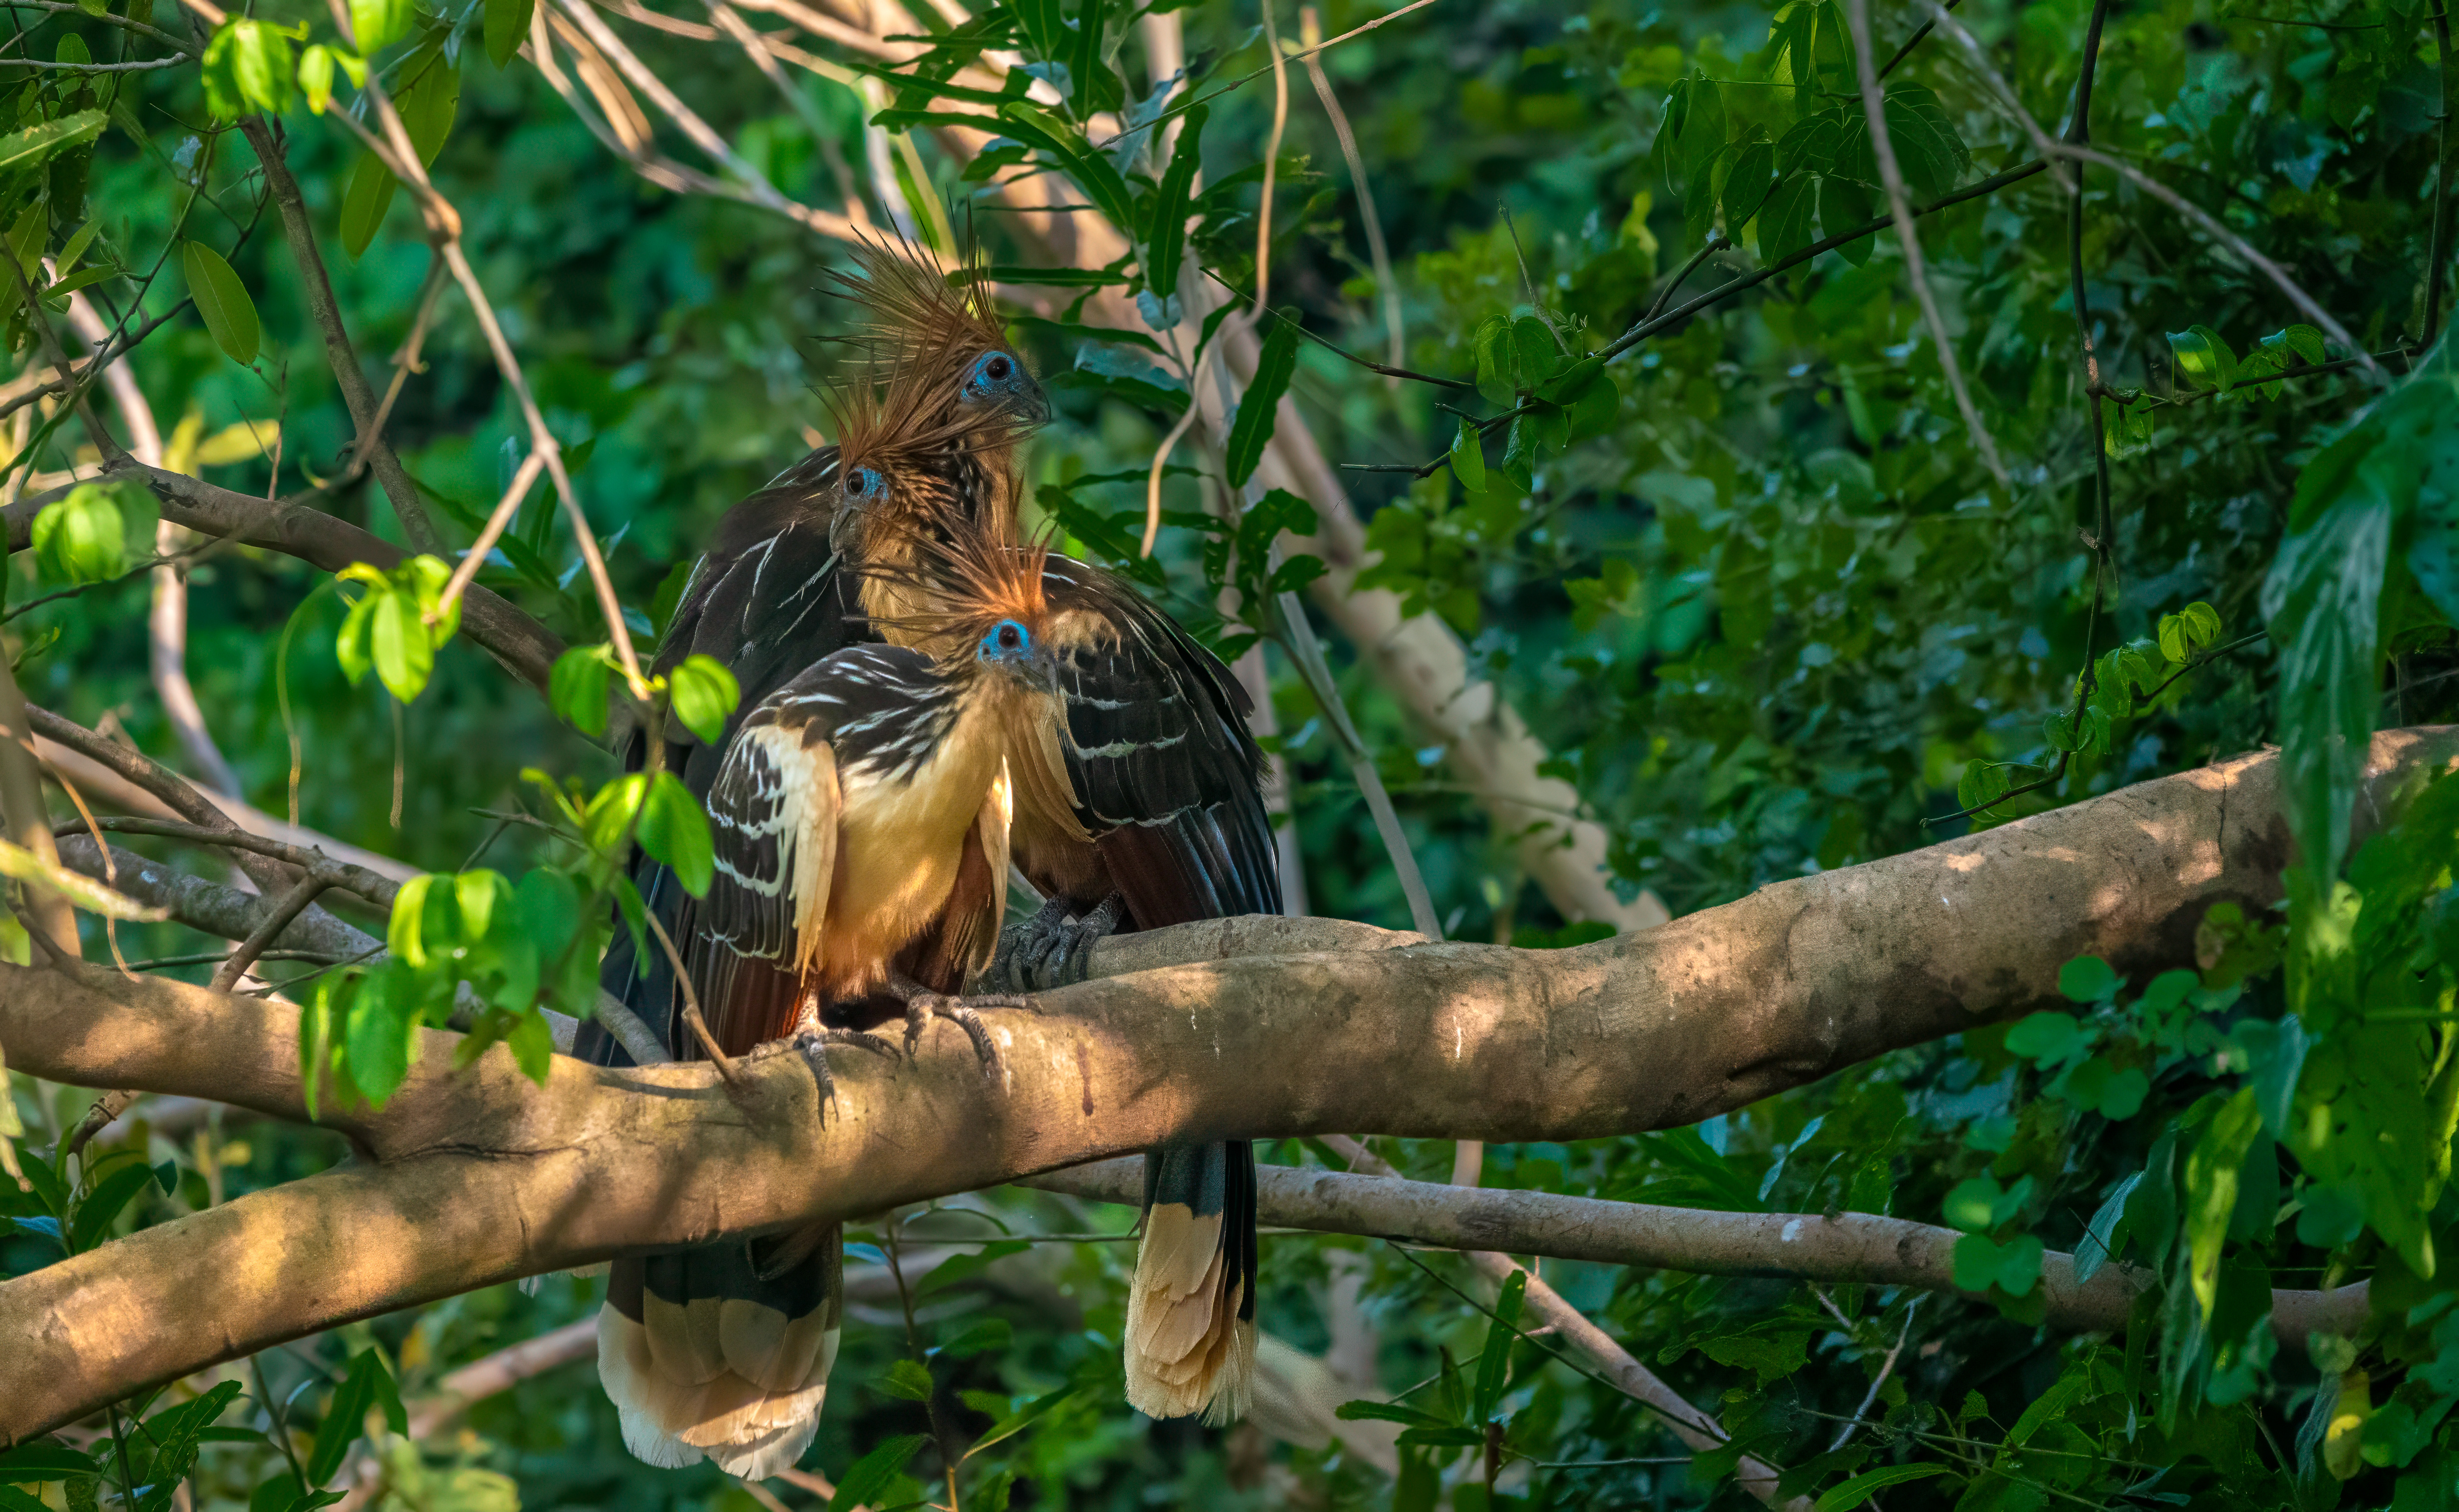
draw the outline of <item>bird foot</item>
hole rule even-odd
[[[998,1053],[977,1010],[985,1008],[1015,1008],[1039,1013],[1039,1006],[1024,997],[1001,994],[952,997],[925,989],[910,981],[892,982],[892,990],[905,1001],[905,1051],[911,1059],[933,1017],[954,1022],[965,1032],[977,1057],[985,1079],[995,1079],[998,1070]]]
[[[1069,917],[1062,899],[1053,898],[1017,934],[1002,942],[1001,954],[994,965],[991,979],[1005,989],[1021,992],[1046,991],[1081,982],[1089,976],[1089,956],[1096,942],[1114,932],[1124,914],[1124,898],[1115,892],[1082,917]]]
[[[795,1050],[802,1055],[814,1075],[821,1098],[821,1123],[825,1125],[829,1109],[835,1104],[836,1091],[825,1047],[830,1043],[854,1045],[883,1056],[894,1057],[896,1050],[891,1042],[875,1035],[846,1029],[806,1025],[793,1036],[791,1042]]]

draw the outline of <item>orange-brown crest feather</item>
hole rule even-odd
[[[1014,618],[1039,638],[1048,619],[1042,582],[1048,545],[1045,536],[1021,536],[1014,520],[996,515],[980,521],[944,521],[935,532],[908,536],[911,566],[879,570],[910,593],[910,601],[931,604],[883,625],[892,640],[946,656],[964,652],[1001,620]]]
[[[941,386],[962,380],[963,368],[979,351],[1006,346],[1005,332],[989,297],[977,247],[968,247],[957,270],[960,286],[952,287],[934,254],[902,238],[874,240],[861,236],[851,250],[862,277],[832,269],[827,274],[839,291],[868,313],[859,341],[870,348],[874,365],[899,370],[918,366],[931,369],[932,381]]]

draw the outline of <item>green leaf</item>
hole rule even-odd
[[[31,536],[38,565],[46,577],[74,584],[103,582],[118,576],[124,569],[125,520],[113,486],[84,482],[73,488],[68,496],[43,509],[32,521]]]
[[[1758,213],[1756,230],[1758,253],[1763,262],[1773,263],[1791,256],[1814,242],[1817,180],[1808,174],[1799,174],[1778,182],[1767,196]]]
[[[2106,961],[2096,956],[2083,956],[2069,960],[2060,970],[2058,983],[2061,994],[2072,1001],[2086,1004],[2110,1001],[2123,986],[2123,980]]]
[[[1871,191],[1861,184],[1839,178],[1827,177],[1819,180],[1819,226],[1824,237],[1843,235],[1870,223],[1875,220]],[[1875,251],[1875,236],[1863,236],[1836,249],[1848,263],[1858,266],[1866,263]]]
[[[200,1435],[240,1394],[242,1387],[238,1381],[223,1381],[195,1398],[145,1418],[138,1435],[153,1446],[145,1485],[139,1487],[135,1512],[166,1512],[198,1458]]]
[[[0,1453],[0,1483],[39,1483],[70,1480],[100,1473],[95,1459],[70,1446],[51,1439],[37,1439]]]
[[[365,1435],[365,1418],[381,1405],[393,1431],[405,1433],[408,1423],[390,1376],[373,1349],[367,1349],[352,1359],[347,1376],[333,1394],[305,1469],[308,1481],[319,1485],[330,1480],[342,1465],[351,1445]]]
[[[643,850],[672,869],[682,886],[693,897],[704,896],[713,876],[713,847],[708,822],[700,804],[673,772],[661,770],[641,808],[638,837]]]
[[[378,677],[395,699],[404,704],[416,701],[432,673],[434,649],[425,626],[420,623],[416,602],[410,594],[389,589],[374,597],[368,629],[368,649]]]
[[[1253,375],[1240,402],[1225,446],[1225,461],[1231,487],[1243,488],[1251,476],[1273,432],[1278,404],[1294,372],[1299,340],[1296,312],[1291,311],[1274,321],[1262,345]]]
[[[893,1361],[886,1373],[872,1384],[885,1395],[903,1399],[923,1402],[930,1400],[936,1388],[930,1372],[922,1363],[909,1358],[900,1358]]]
[[[1729,170],[1721,194],[1727,235],[1736,239],[1761,210],[1775,185],[1776,151],[1770,143],[1756,142],[1743,148]]]
[[[497,68],[507,68],[531,31],[536,0],[485,0],[483,29],[485,52]]]
[[[261,334],[260,322],[250,297],[235,271],[220,254],[198,241],[184,242],[182,257],[189,291],[200,315],[216,343],[231,360],[243,367],[251,365],[258,355]]]
[[[2004,1041],[2008,1052],[2041,1063],[2060,1061],[2081,1055],[2089,1046],[2076,1018],[2066,1013],[2041,1010],[2027,1017],[2009,1029]]]
[[[2135,1171],[2117,1186],[2088,1223],[2086,1232],[2073,1252],[2074,1279],[2077,1286],[2087,1282],[2110,1260],[2114,1258],[2124,1241],[2120,1231],[2128,1198],[2144,1178],[2144,1171]]]
[[[2237,368],[2237,358],[2225,341],[2206,326],[2197,325],[2185,331],[2175,331],[2166,333],[2177,371],[2198,387],[2208,389],[2224,389],[2233,382]]]
[[[879,1442],[839,1479],[836,1492],[828,1503],[829,1512],[846,1512],[866,1502],[876,1502],[903,1471],[905,1465],[928,1439],[923,1434],[892,1437]]]
[[[120,1166],[96,1183],[91,1193],[79,1202],[72,1228],[74,1250],[79,1252],[96,1248],[107,1236],[109,1228],[130,1201],[154,1180],[154,1171],[140,1161]]]
[[[1341,1420],[1373,1420],[1389,1421],[1413,1426],[1446,1426],[1446,1420],[1433,1413],[1399,1402],[1386,1402],[1368,1399],[1356,1399],[1344,1403],[1335,1409],[1335,1418]]]
[[[408,34],[416,18],[415,0],[349,0],[349,11],[358,52],[368,58]]]
[[[1481,1354],[1475,1382],[1472,1416],[1480,1423],[1492,1417],[1509,1378],[1510,1351],[1517,1338],[1515,1326],[1524,1304],[1527,1273],[1515,1269],[1503,1284]]]
[[[570,647],[557,658],[551,670],[549,689],[550,706],[557,716],[593,738],[602,736],[607,728],[611,668],[608,645],[602,644]],[[682,694],[677,695],[679,715]]]
[[[1488,402],[1498,406],[1509,406],[1516,397],[1512,378],[1512,352],[1509,322],[1502,316],[1488,316],[1480,323],[1472,336],[1479,391]]]
[[[1013,1328],[1005,1318],[992,1317],[976,1323],[935,1349],[935,1354],[953,1358],[961,1358],[991,1352],[1007,1350],[1013,1342]]]
[[[1934,1462],[1891,1465],[1857,1475],[1821,1494],[1814,1504],[1813,1512],[1849,1512],[1866,1503],[1879,1490],[1913,1480],[1955,1473],[1950,1466]]]
[[[727,720],[740,703],[740,684],[726,665],[704,654],[693,654],[667,674],[674,715],[702,741],[713,746],[720,743]],[[603,695],[601,679],[600,705],[602,723]]]
[[[2186,1160],[2184,1168],[2185,1226],[2191,1287],[2207,1323],[2217,1300],[2221,1252],[2232,1212],[2237,1205],[2240,1168],[2261,1127],[2254,1088],[2242,1086],[2206,1122]]]
[[[2318,520],[2283,540],[2262,587],[2261,605],[2279,656],[2279,724],[2288,817],[2305,875],[2316,889],[2326,890],[2348,843],[2351,809],[2370,742],[2381,694],[2377,657],[2377,611],[2391,547],[2396,507],[2370,477],[2350,476],[2351,488]],[[2308,475],[2324,466],[2335,447],[2308,466]]]
[[[243,17],[229,20],[208,42],[201,64],[208,110],[214,116],[230,121],[252,112],[279,113],[288,105],[294,72],[290,36],[268,22]]]
[[[1612,376],[1601,370],[1567,408],[1569,440],[1576,441],[1604,434],[1611,430],[1619,414],[1621,392]]]
[[[459,68],[443,52],[440,36],[423,45],[403,63],[400,75],[403,80],[396,101],[405,127],[422,164],[431,167],[449,136],[456,116],[460,87]]]
[[[379,229],[398,189],[398,180],[373,153],[361,152],[344,197],[340,224],[344,247],[353,262],[362,256]]]
[[[1518,389],[1533,390],[1555,376],[1566,363],[1551,329],[1544,320],[1535,315],[1518,317],[1511,325],[1511,346]]]
[[[1177,293],[1185,245],[1189,197],[1196,173],[1200,167],[1200,135],[1208,116],[1208,107],[1197,106],[1186,116],[1168,164],[1153,200],[1151,217],[1145,229],[1145,285],[1157,304],[1164,305]]]
[[[1473,494],[1486,492],[1487,477],[1481,435],[1475,424],[1462,417],[1450,454],[1452,470],[1462,488]]]
[[[968,1459],[983,1450],[1019,1433],[1075,1396],[1080,1388],[1068,1386],[1040,1396],[1000,1419],[975,1440],[965,1454]],[[838,1503],[831,1502],[831,1509]]]
[[[109,122],[109,116],[102,111],[87,110],[41,122],[0,137],[0,174],[12,174],[32,170],[59,153],[95,139]]]
[[[1943,1215],[1948,1225],[1969,1232],[1982,1232],[1994,1226],[1996,1209],[2005,1193],[1995,1179],[1983,1175],[1965,1179],[1951,1189],[1943,1206]]]

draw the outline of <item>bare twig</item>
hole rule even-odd
[[[432,610],[424,617],[426,623],[440,623],[451,612],[463,592],[495,546],[546,465],[542,453],[533,451],[523,461],[495,510],[490,515],[476,540],[463,556]]]
[[[1829,1453],[1842,1448],[1858,1430],[1890,1376],[1908,1340],[1914,1313],[1923,1297],[1915,1296],[1907,1306],[1898,1339],[1882,1361],[1881,1369],[1874,1378],[1864,1397],[1852,1415],[1853,1419],[1841,1427],[1829,1446]]]
[[[219,966],[209,985],[216,992],[230,992],[277,936],[328,886],[326,878],[312,870],[293,887],[274,900],[256,927]]]
[[[1913,288],[1932,336],[1940,365],[1972,441],[1986,467],[2003,488],[2012,485],[1993,439],[1977,411],[1935,295],[1928,283],[1905,182],[1886,124],[1884,97],[1870,41],[1867,0],[1847,0],[1846,11],[1860,81],[1860,92],[1873,149]]]
[[[1166,432],[1156,450],[1148,476],[1145,521],[1141,555],[1148,559],[1152,555],[1161,524],[1161,484],[1170,454],[1194,423],[1200,410],[1192,391],[1197,377],[1190,373],[1187,408]],[[1199,368],[1207,358],[1199,353]]]
[[[1312,83],[1327,114],[1344,156],[1358,201],[1362,225],[1385,316],[1391,367],[1403,366],[1406,354],[1400,297],[1366,169],[1354,133],[1317,56],[1308,52],[1305,62]],[[1321,43],[1320,18],[1316,7],[1308,4],[1300,9],[1300,39],[1303,47],[1314,48]],[[1397,375],[1387,375],[1387,387],[1397,390],[1400,380]]]
[[[1665,306],[1680,289],[1693,272],[1713,255],[1731,246],[1732,242],[1721,233],[1712,233],[1703,246],[1677,270],[1650,306],[1643,320],[1653,321],[1661,314]]]
[[[1598,1370],[1615,1387],[1655,1411],[1684,1442],[1702,1452],[1723,1447],[1730,1437],[1712,1416],[1693,1407],[1542,1280],[1508,1255],[1492,1250],[1467,1250],[1463,1256],[1493,1282],[1501,1283],[1516,1271],[1525,1274],[1524,1305],[1526,1315],[1552,1329],[1556,1337]],[[1735,1472],[1743,1487],[1764,1503],[1783,1506],[1787,1512],[1810,1512],[1806,1496],[1779,1502],[1776,1492],[1778,1471],[1755,1457],[1743,1456]],[[1364,1145],[1343,1136],[1330,1135],[1323,1142],[1351,1161],[1353,1169],[1380,1177],[1398,1177],[1398,1170]]]
[[[1881,80],[1903,61],[1927,35],[1932,29],[1933,22],[1923,22],[1878,72]],[[1944,10],[1952,10],[1962,0],[1948,0]]]
[[[408,473],[382,434],[383,418],[342,316],[301,189],[288,168],[278,126],[260,116],[242,117],[241,127],[261,164],[284,227],[310,316],[322,338],[328,365],[357,430],[350,471],[372,470],[414,552],[441,554],[443,538]]]
[[[1248,319],[1251,322],[1261,318],[1267,306],[1270,280],[1270,256],[1277,160],[1287,122],[1288,107],[1287,63],[1279,42],[1273,12],[1274,0],[1260,0],[1260,10],[1274,85],[1274,99],[1272,125],[1265,146],[1264,168],[1258,212],[1256,262],[1256,285],[1253,307]]]
[[[400,883],[364,866],[333,857],[316,847],[299,845],[240,830],[223,831],[202,826],[139,816],[103,816],[56,827],[55,834],[88,831],[150,835],[221,849],[243,850],[280,860],[320,878],[324,886],[349,892],[381,910],[390,910]]]
[[[683,1018],[706,1057],[729,1084],[740,1084],[742,1072],[718,1043],[706,1025],[691,977],[672,939],[653,911],[643,911],[647,926],[659,942],[684,999]]]

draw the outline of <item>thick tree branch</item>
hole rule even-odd
[[[1694,1272],[1907,1287],[1966,1295],[1953,1282],[1952,1251],[1957,1230],[1873,1214],[1718,1212],[1527,1191],[1471,1188],[1316,1168],[1265,1167],[1259,1170],[1259,1221],[1272,1226],[1382,1237],[1450,1248]],[[2154,1278],[2132,1265],[2104,1265],[2087,1283],[2075,1283],[2072,1255],[2053,1251],[2044,1259],[2042,1284],[2050,1327],[2069,1332],[2109,1332],[2125,1328],[2133,1298]],[[2301,1350],[2317,1330],[2351,1337],[2366,1318],[2368,1287],[2363,1282],[2327,1292],[2275,1290],[2272,1320],[2282,1343]],[[1142,1200],[1141,1162],[1124,1158],[1027,1178],[1020,1185],[1112,1203],[1134,1204]]]
[[[107,466],[106,474],[146,486],[159,501],[163,517],[202,534],[238,538],[242,543],[282,553],[331,573],[361,561],[389,571],[408,556],[402,549],[343,520],[301,505],[251,497],[191,477],[143,466],[131,460]],[[489,589],[472,584],[462,599],[462,632],[514,674],[543,691],[554,662],[565,647],[558,638],[524,612]],[[12,551],[28,546],[37,500],[28,499],[5,511]]]
[[[2193,962],[2195,928],[2211,903],[2271,904],[2291,853],[2273,753],[2182,773],[1915,852],[1776,885],[1654,930],[1565,952],[1459,944],[1208,961],[1098,980],[1045,996],[1040,1013],[994,1012],[1004,1075],[987,1082],[963,1035],[945,1025],[914,1059],[839,1053],[835,1102],[824,1126],[808,1065],[783,1045],[743,1058],[736,1088],[698,1062],[614,1072],[557,1058],[539,1089],[494,1050],[455,1075],[452,1036],[426,1030],[410,1078],[384,1110],[326,1109],[370,1160],[164,1225],[0,1285],[0,1336],[24,1340],[11,1370],[30,1385],[0,1404],[0,1439],[18,1441],[139,1386],[318,1329],[514,1278],[629,1252],[848,1216],[1183,1140],[1314,1135],[1366,1129],[1420,1137],[1560,1141],[1677,1126],[1751,1102],[1882,1053],[2054,1003],[2060,964],[2094,953],[2130,976]],[[14,1065],[55,1081],[212,1097],[279,1117],[303,1115],[294,1012],[170,983],[0,968],[0,1034]],[[2399,783],[2459,763],[2459,727],[2378,734],[2356,809],[2359,830],[2377,828]],[[184,1278],[216,1275],[217,1306],[196,1309]]]

